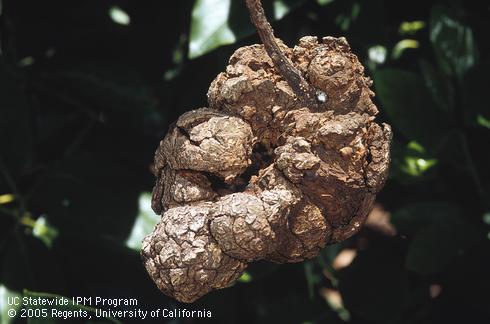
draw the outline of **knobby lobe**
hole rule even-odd
[[[159,224],[143,241],[142,256],[146,269],[160,290],[182,302],[192,302],[212,290],[230,286],[242,274],[248,263],[261,259],[280,263],[301,261],[316,256],[325,245],[345,240],[359,230],[372,207],[377,193],[383,186],[388,173],[391,130],[387,124],[377,125],[374,120],[378,111],[372,101],[371,80],[364,76],[364,69],[344,38],[325,37],[319,42],[316,37],[303,37],[292,50],[277,39],[280,48],[318,95],[318,104],[310,108],[295,93],[277,70],[261,44],[239,48],[231,57],[225,72],[218,74],[208,90],[209,107],[187,112],[178,119],[161,142],[155,154],[154,173],[157,179],[153,192],[152,207],[161,217]]]

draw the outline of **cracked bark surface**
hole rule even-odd
[[[161,142],[155,154],[154,171],[157,180],[153,192],[152,208],[161,216],[161,221],[143,242],[142,258],[150,277],[163,292],[183,302],[192,302],[212,290],[229,286],[240,276],[249,262],[261,259],[282,263],[297,262],[316,256],[323,246],[347,239],[359,230],[373,206],[377,192],[383,187],[388,173],[391,130],[387,124],[377,125],[374,120],[378,110],[372,101],[371,80],[364,76],[364,69],[344,38],[325,37],[320,41],[311,36],[300,39],[299,44],[291,49],[276,38],[277,46],[317,95],[318,100],[314,107],[308,106],[278,70],[262,44],[239,48],[231,57],[225,72],[219,74],[210,86],[208,93],[209,108],[201,108],[182,115]]]

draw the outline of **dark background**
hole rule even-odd
[[[483,1],[359,1],[347,0],[263,1],[270,18],[281,4],[290,7],[288,14],[273,23],[276,34],[291,47],[303,35],[345,36],[373,79],[380,113],[377,120],[390,123],[395,131],[390,179],[378,198],[378,205],[360,234],[343,243],[325,248],[317,259],[298,264],[278,265],[260,262],[251,266],[245,276],[231,288],[213,292],[191,305],[182,305],[160,293],[151,281],[142,266],[137,248],[128,248],[127,240],[135,228],[148,232],[156,219],[145,210],[154,179],[150,172],[154,151],[169,126],[181,113],[206,105],[206,92],[213,78],[226,67],[228,57],[240,46],[258,43],[242,1],[232,0],[227,23],[238,41],[222,47],[216,32],[201,56],[188,51],[189,41],[199,40],[214,11],[199,12],[200,1],[2,0],[1,5],[0,58],[0,322],[8,323],[6,296],[23,295],[101,296],[137,298],[142,308],[169,307],[212,310],[215,323],[490,323],[490,195],[490,160],[489,53],[490,6]],[[197,319],[169,319],[173,323],[195,323]],[[29,320],[33,323],[57,323],[50,319]],[[130,21],[117,20],[121,11],[129,16]],[[216,12],[228,1],[216,1]],[[16,318],[13,322],[22,323],[25,319]]]

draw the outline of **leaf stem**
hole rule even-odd
[[[291,61],[286,56],[280,48],[275,38],[273,30],[267,19],[260,0],[246,0],[246,4],[249,11],[252,22],[256,28],[267,53],[273,62],[276,68],[292,89],[300,100],[308,107],[314,109],[318,109],[318,103],[315,90],[304,78],[299,70],[295,68]]]

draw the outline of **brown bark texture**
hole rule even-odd
[[[372,101],[371,80],[364,76],[364,69],[344,38],[325,37],[321,40],[310,36],[300,39],[299,44],[291,49],[275,38],[276,45],[308,85],[307,92],[314,88],[316,99],[314,108],[290,85],[262,45],[255,45],[239,48],[231,57],[225,71],[216,77],[208,91],[208,107],[184,113],[171,128],[156,150],[154,170],[157,180],[154,188],[152,206],[155,212],[161,215],[161,221],[143,241],[142,256],[146,269],[158,287],[166,294],[182,302],[192,302],[210,291],[232,285],[240,276],[250,262],[263,259],[279,263],[296,262],[315,257],[324,246],[347,239],[359,230],[373,206],[375,198],[387,178],[390,157],[389,150],[392,134],[388,124],[378,125],[374,120],[378,110]]]

